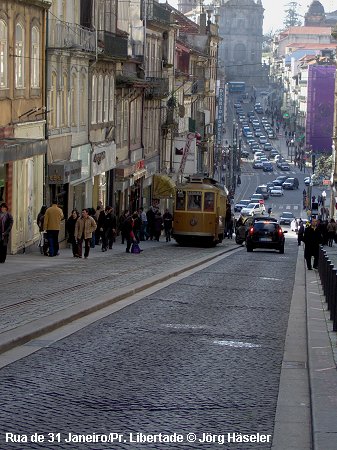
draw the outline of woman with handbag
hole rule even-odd
[[[68,236],[67,241],[70,245],[71,243],[72,249],[73,257],[78,257],[78,247],[75,236],[75,229],[76,223],[79,217],[79,212],[75,209],[73,209],[69,217],[66,222],[66,231]]]

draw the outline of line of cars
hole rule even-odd
[[[245,199],[241,200],[234,205],[234,212],[240,212],[244,216],[252,216],[258,214],[265,214],[266,210],[264,202],[266,200],[271,196],[284,196],[284,190],[293,190],[299,188],[299,182],[298,178],[294,177],[289,177],[284,175],[280,175],[274,180],[266,184],[260,185],[256,188],[255,192],[249,199]]]

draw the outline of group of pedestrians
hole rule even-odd
[[[66,221],[67,242],[71,245],[73,257],[82,259],[82,249],[84,243],[84,259],[88,258],[90,251],[96,245],[101,245],[101,251],[105,252],[113,247],[117,235],[121,235],[122,244],[126,243],[126,253],[137,251],[137,244],[148,239],[159,241],[161,233],[165,231],[166,243],[171,241],[173,217],[167,208],[162,215],[158,206],[152,205],[146,213],[142,207],[132,214],[129,210],[125,210],[117,220],[113,207],[99,204],[96,210],[92,208],[85,208],[80,212],[74,208]],[[43,255],[50,256],[57,256],[59,252],[58,236],[63,216],[62,210],[57,205],[56,200],[49,208],[43,205],[36,220],[41,234],[39,246]]]
[[[337,224],[333,218],[328,221],[322,221],[318,219],[312,219],[312,221],[305,224],[301,219],[300,221],[298,231],[298,245],[301,245],[302,240],[304,243],[304,258],[305,258],[308,270],[316,269],[318,268],[319,246],[324,245],[333,246],[333,242],[337,242]],[[312,257],[313,259],[313,266],[312,263]]]

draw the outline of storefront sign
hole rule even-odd
[[[79,180],[77,180],[77,182],[86,180],[91,176],[91,144],[84,144],[84,145],[73,147],[71,151],[71,160],[81,160],[82,162],[81,172],[81,176]]]
[[[219,88],[218,97],[218,106],[217,115],[216,136],[216,142],[218,146],[222,146],[223,134],[223,130],[224,110],[224,88]]]
[[[78,161],[60,161],[49,164],[48,169],[48,184],[66,184],[81,178],[81,171],[82,161],[76,160]]]
[[[93,145],[93,152],[91,162],[92,160],[92,177],[106,172],[116,167],[116,145],[114,141],[106,143],[103,143],[99,145]]]

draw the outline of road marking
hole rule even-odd
[[[294,205],[294,210],[298,210],[299,209],[298,205]]]
[[[291,206],[290,205],[286,205],[286,208],[287,210],[291,208]]]
[[[260,345],[246,342],[236,341],[220,340],[216,340],[212,342],[215,344],[226,346],[238,348],[259,348],[262,346]]]

